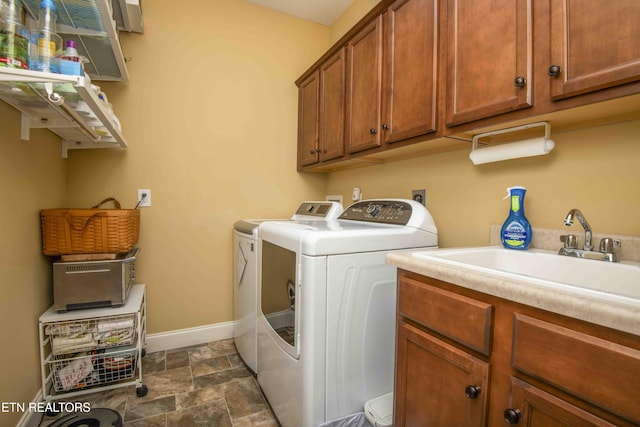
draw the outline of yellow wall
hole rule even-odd
[[[354,0],[351,4],[333,24],[330,29],[330,41],[332,45],[335,43],[360,20],[367,13],[377,4],[381,1],[379,0]]]
[[[469,149],[330,174],[327,186],[327,194],[342,194],[346,201],[354,186],[359,186],[366,198],[387,197],[411,198],[411,189],[427,189],[427,207],[437,222],[440,247],[488,245],[490,224],[502,224],[508,215],[509,204],[504,198],[508,186],[522,185],[527,188],[525,207],[527,217],[534,227],[562,229],[564,217],[572,207],[581,209],[594,231],[624,234],[640,235],[640,224],[637,213],[640,209],[640,121],[590,128],[571,132],[552,134],[557,147],[548,155],[474,166],[468,157]],[[579,236],[583,232],[577,222],[572,228]]]
[[[130,148],[125,153],[103,150],[71,152],[69,158],[69,201],[74,206],[89,206],[106,196],[115,196],[126,207],[133,208],[138,189],[151,189],[152,206],[141,211],[140,253],[136,268],[139,281],[148,284],[148,333],[155,333],[223,322],[232,320],[232,227],[236,220],[255,217],[289,217],[302,199],[324,199],[325,176],[296,174],[297,90],[294,82],[329,46],[329,28],[256,6],[241,0],[198,0],[176,10],[176,1],[155,0],[144,4],[145,31],[143,35],[120,34],[125,56],[133,58],[129,64],[130,83],[101,84],[121,122]]]
[[[502,198],[508,185],[527,185],[526,213],[535,227],[562,228],[561,219],[571,207],[581,208],[596,231],[640,235],[636,212],[640,211],[640,121],[551,135],[558,145],[549,156],[473,167],[465,150],[323,175],[296,173],[297,90],[293,82],[377,2],[369,0],[356,0],[331,29],[237,0],[198,0],[176,10],[174,0],[155,0],[144,4],[145,34],[120,34],[131,77],[129,84],[97,82],[106,91],[123,126],[130,147],[127,151],[107,150],[70,151],[69,160],[60,159],[58,138],[44,130],[33,130],[31,143],[19,142],[19,113],[0,102],[0,177],[3,205],[0,215],[2,280],[0,337],[7,347],[0,363],[0,400],[4,402],[28,402],[36,395],[40,382],[36,319],[51,303],[51,273],[49,261],[41,255],[38,211],[44,207],[89,206],[110,195],[118,198],[125,207],[134,207],[137,188],[151,188],[153,207],[142,210],[141,250],[137,266],[138,279],[148,284],[148,333],[153,333],[232,321],[232,224],[240,218],[289,216],[300,200],[342,193],[347,204],[354,186],[361,187],[365,197],[409,197],[412,189],[427,188],[428,205],[439,227],[441,246],[487,245],[490,224],[503,222],[509,205]],[[13,425],[22,414],[0,414],[0,425]]]
[[[20,113],[6,104],[0,101],[0,199],[2,203],[0,211],[0,339],[3,347],[0,366],[0,402],[31,402],[40,387],[40,368],[38,348],[38,317],[51,305],[51,268],[48,259],[42,255],[39,212],[43,207],[62,207],[65,201],[66,163],[61,157],[59,138],[44,130],[32,130],[30,142],[20,141]],[[23,413],[0,412],[0,426],[16,425]]]

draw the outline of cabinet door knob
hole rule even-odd
[[[383,131],[384,129],[385,131],[389,129],[389,127],[385,122],[384,125],[383,123],[381,127]]]
[[[558,77],[561,73],[561,67],[558,65],[554,65],[551,65],[548,70],[548,75],[552,77]]]
[[[505,421],[509,424],[518,424],[520,420],[521,414],[521,413],[519,409],[512,408],[508,408],[504,411],[504,415]]]
[[[514,79],[514,85],[521,88],[525,86],[526,82],[526,80],[524,77],[520,76],[519,76]]]
[[[370,134],[373,135],[377,134],[377,130],[375,128],[371,128],[370,130]]]
[[[468,385],[465,389],[465,393],[468,399],[477,399],[481,391],[480,387],[479,387],[475,385]]]

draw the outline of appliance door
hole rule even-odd
[[[268,332],[279,347],[291,356],[298,359],[300,354],[299,339],[300,314],[298,309],[299,301],[297,297],[298,283],[297,273],[299,264],[299,255],[295,250],[296,244],[282,245],[265,240],[261,240],[260,293],[260,300],[261,314],[266,321]]]
[[[234,322],[233,331],[235,344],[242,359],[253,372],[257,372],[257,336],[256,325],[257,303],[257,242],[255,237],[234,231]]]

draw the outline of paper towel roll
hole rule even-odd
[[[555,145],[554,141],[543,137],[531,139],[489,147],[472,150],[469,157],[475,165],[506,160],[510,159],[534,156],[547,154],[553,149]]]

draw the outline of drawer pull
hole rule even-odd
[[[521,413],[519,409],[512,408],[508,408],[504,411],[504,415],[505,421],[509,424],[518,424],[520,420],[521,414]]]
[[[548,70],[548,75],[551,77],[558,77],[561,73],[561,69],[559,65],[551,65]]]
[[[479,387],[475,385],[468,385],[465,389],[465,393],[468,399],[477,399],[479,396],[481,391],[480,387]]]

